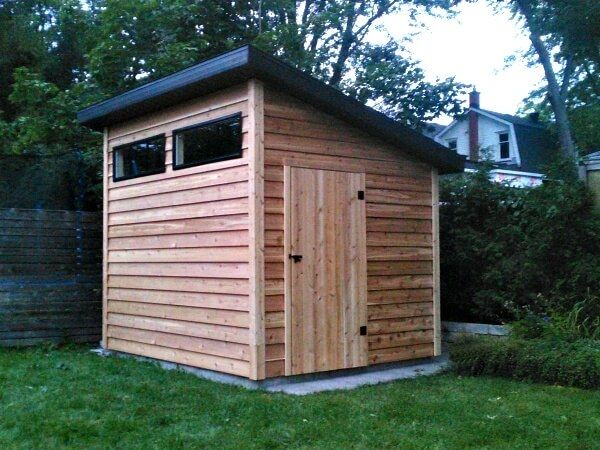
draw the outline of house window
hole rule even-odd
[[[235,115],[173,131],[175,146],[175,154],[174,169],[177,169],[220,161],[242,157],[241,138],[241,114]]]
[[[457,139],[451,139],[447,140],[447,145],[450,150],[457,151]]]
[[[165,135],[160,135],[113,148],[113,181],[118,181],[126,179],[138,177],[165,172]]]
[[[499,133],[499,137],[500,159],[502,160],[511,158],[510,157],[510,150],[509,137],[509,133]]]

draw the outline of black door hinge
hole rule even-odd
[[[362,336],[366,336],[367,334],[367,326],[361,326],[360,329],[360,335]]]
[[[289,254],[289,259],[291,259],[295,262],[294,263],[300,262],[302,259],[302,255],[297,255]]]
[[[359,190],[358,193],[358,199],[360,200],[364,200],[365,196],[365,192],[363,190]]]

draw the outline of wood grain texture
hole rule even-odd
[[[249,142],[249,188],[248,197],[249,231],[250,299],[249,307],[250,347],[250,379],[260,380],[265,378],[265,340],[264,283],[265,277],[264,254],[265,231],[264,218],[265,205],[264,184],[264,87],[262,82],[253,79],[248,82]]]
[[[366,237],[364,201],[358,200],[358,191],[364,190],[364,174],[292,167],[290,183],[290,253],[302,255],[302,260],[288,264],[291,268],[287,291],[291,299],[291,312],[288,317],[291,334],[288,343],[291,347],[291,374],[301,374],[363,366],[367,364],[367,338],[360,334],[360,327],[366,324]]]
[[[73,211],[62,211],[2,209],[0,213],[0,346],[25,346],[51,342],[59,343],[72,342],[99,342],[102,336],[102,215],[98,213],[88,213]]]
[[[265,95],[265,202],[267,211],[265,228],[270,231],[283,231],[289,219],[289,167],[304,167],[316,169],[364,173],[365,181],[367,283],[369,364],[432,356],[433,350],[435,267],[434,209],[433,194],[435,188],[430,167],[404,154],[401,149],[392,148],[334,118],[283,93],[267,87]],[[283,269],[284,278],[289,277],[291,268],[287,255],[290,251],[289,233],[284,233],[282,246],[279,242],[280,235],[272,234],[265,244],[266,291],[274,298],[285,296],[284,313],[288,324],[291,306],[290,295],[280,277]],[[292,374],[292,346],[285,346],[283,365],[286,374]],[[291,327],[283,327],[287,342],[291,342]],[[278,374],[282,367],[278,364],[271,366],[274,374]],[[407,333],[420,332],[418,343]]]
[[[248,85],[244,84],[113,126],[105,134],[105,225],[104,236],[105,294],[104,325],[107,347],[111,349],[249,377],[253,363],[249,330],[255,309],[250,299],[257,287],[252,284],[257,243],[254,238],[257,217],[250,207],[263,194],[255,190],[255,174],[263,164],[254,160],[255,125],[256,115],[249,110]],[[234,113],[242,114],[242,158],[174,170],[172,130],[229,115]],[[112,178],[112,147],[162,133],[166,135],[166,169],[164,173],[115,182]]]

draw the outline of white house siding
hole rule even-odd
[[[506,132],[510,134],[510,150],[511,158],[517,158],[515,138],[508,125],[479,114],[479,141],[480,157],[488,156],[495,160],[499,160],[499,133]],[[457,139],[457,152],[462,155],[469,156],[469,143],[468,120],[462,120],[457,122],[445,132],[437,137],[436,141],[448,147],[448,140]]]

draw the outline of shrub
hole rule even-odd
[[[442,316],[447,320],[461,320],[491,323],[502,323],[520,319],[529,314],[547,315],[551,313],[568,314],[587,292],[600,292],[600,217],[593,212],[591,196],[585,186],[573,177],[558,178],[555,172],[567,173],[559,170],[551,173],[552,180],[534,188],[514,188],[504,184],[490,182],[487,169],[474,173],[443,179],[440,191],[440,219]]]
[[[600,341],[588,340],[578,340],[571,342],[555,339],[532,339],[510,338],[470,337],[460,339],[450,346],[451,367],[457,373],[463,375],[489,375],[528,381],[586,388],[600,388]]]

